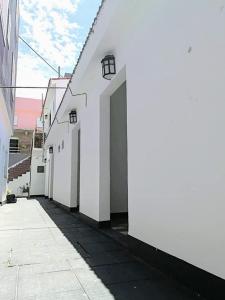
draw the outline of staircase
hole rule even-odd
[[[8,169],[8,182],[12,181],[20,176],[21,176],[26,173],[30,171],[31,157],[29,157],[25,159],[13,166]]]

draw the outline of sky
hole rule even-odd
[[[101,0],[20,0],[20,36],[29,44],[55,68],[61,67],[61,75],[64,75],[65,72],[72,73],[76,62],[85,40],[101,2]],[[39,58],[19,39],[18,63],[17,68],[17,86],[47,86],[49,78],[54,77],[58,75],[52,70]],[[17,89],[17,97],[24,97],[41,99],[42,93],[45,95],[46,90],[34,89]]]

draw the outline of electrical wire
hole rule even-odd
[[[19,35],[19,39],[22,41],[41,59],[54,71],[59,75],[59,70],[57,70],[47,62],[47,60],[45,59],[34,49]]]

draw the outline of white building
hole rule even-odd
[[[47,136],[45,147],[53,147],[53,154],[47,154],[51,172],[46,177],[51,193],[48,188],[45,195],[68,208],[79,208],[80,214],[98,223],[110,221],[112,214],[128,212],[129,227],[128,234],[132,243],[140,248],[149,247],[148,259],[157,261],[155,249],[159,249],[158,254],[175,259],[181,264],[185,261],[198,272],[199,280],[194,282],[194,277],[189,279],[198,288],[207,289],[205,282],[201,285],[201,279],[207,277],[225,279],[225,220],[224,216],[225,204],[225,142],[224,138],[225,118],[225,38],[225,0],[212,1],[178,0],[170,1],[104,0],[88,37],[58,111]],[[101,61],[107,55],[114,55],[116,65],[116,73],[110,81],[103,79]],[[76,110],[78,120],[76,124],[69,124],[69,112]],[[175,276],[185,280],[186,272],[175,270]],[[176,268],[176,265],[164,264],[164,268]]]
[[[43,110],[42,117],[44,120],[44,133],[46,138],[48,139],[48,134],[50,130],[53,123],[56,122],[57,124],[57,119],[56,114],[63,98],[69,79],[70,78],[64,77],[62,78],[52,78],[49,80],[48,89],[46,93]],[[49,154],[49,151],[46,151],[42,158],[46,161],[45,174],[46,174],[45,181],[44,194],[50,198],[53,198],[52,193],[53,169],[53,165],[52,163],[53,159],[53,155]]]
[[[0,2],[0,67],[0,86],[15,86],[16,76],[17,51],[18,49],[18,26],[19,16],[18,1],[13,1],[5,0]],[[4,89],[0,88],[0,202],[3,203],[6,198],[6,191],[8,171],[8,164],[9,142],[10,136],[12,135],[13,125],[14,106],[15,96],[15,90],[9,89]]]

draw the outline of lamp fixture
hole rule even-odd
[[[114,74],[115,76],[116,72],[115,57],[112,55],[106,55],[102,60],[101,62],[102,66],[102,74],[103,78],[108,79],[106,80],[111,80]]]
[[[49,147],[49,153],[52,154],[53,152],[53,147],[51,147],[53,146]]]
[[[76,110],[72,110],[69,114],[69,120],[70,124],[73,124],[77,123],[77,114]]]

